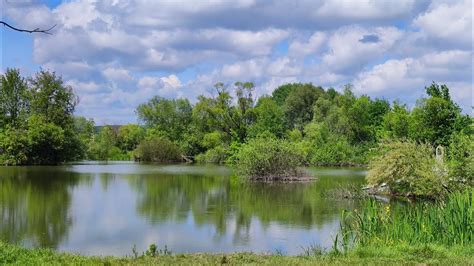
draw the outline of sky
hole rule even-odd
[[[71,86],[80,99],[75,113],[92,119],[98,124],[121,124],[137,122],[135,107],[157,95],[167,98],[187,97],[194,103],[198,95],[211,95],[214,83],[221,82],[230,85],[238,81],[254,81],[257,95],[269,94],[281,84],[299,82],[341,90],[345,84],[352,84],[354,93],[403,102],[413,107],[417,99],[425,95],[424,87],[434,82],[448,84],[453,98],[463,109],[463,113],[473,114],[473,6],[471,1],[379,0],[346,0],[310,1],[278,0],[273,1],[239,0],[166,1],[150,0],[50,1],[28,0],[1,0],[1,19],[18,27],[29,29],[54,27],[52,35],[20,33],[1,27],[1,73],[8,68],[19,68],[23,75],[30,76],[42,69],[53,71],[62,76],[66,84]]]

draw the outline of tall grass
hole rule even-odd
[[[474,245],[474,209],[473,205],[474,197],[474,188],[463,192],[452,193],[445,201],[439,202],[432,202],[418,203],[408,207],[404,206],[394,206],[387,204],[380,203],[373,199],[368,200],[361,210],[357,210],[344,215],[341,225],[341,232],[344,239],[351,239],[355,244],[359,244],[363,246],[370,245],[389,245],[406,244],[410,245],[427,244],[437,244],[449,246],[454,245]]]

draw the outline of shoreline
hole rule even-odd
[[[72,253],[59,252],[49,249],[36,248],[30,249],[0,241],[0,264],[31,265],[35,264],[48,265],[52,264],[57,265],[135,265],[173,265],[177,264],[184,265],[215,265],[230,264],[237,265],[241,264],[291,265],[378,265],[382,264],[393,265],[407,264],[412,265],[423,263],[434,265],[472,265],[474,261],[474,245],[456,246],[449,247],[433,245],[412,246],[400,244],[391,246],[379,246],[357,247],[344,253],[339,251],[322,251],[318,249],[307,249],[304,254],[296,256],[287,256],[282,254],[230,253],[223,254],[217,253],[159,254],[152,256],[147,252],[142,255],[134,257],[100,256],[89,256]]]

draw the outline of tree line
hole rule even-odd
[[[352,91],[351,85],[346,85],[341,92],[334,89],[299,83],[285,84],[275,89],[271,95],[256,97],[254,84],[250,82],[237,82],[231,85],[217,83],[211,96],[200,95],[194,105],[186,98],[170,99],[156,96],[137,107],[136,113],[141,124],[130,124],[117,127],[109,126],[96,127],[93,120],[73,115],[78,101],[71,88],[64,83],[59,75],[43,70],[29,78],[22,77],[17,69],[8,69],[1,77],[0,92],[0,163],[6,165],[43,164],[56,164],[68,161],[84,159],[101,160],[135,160],[165,162],[182,160],[182,154],[199,162],[222,163],[232,161],[240,147],[250,140],[264,136],[283,140],[298,148],[304,155],[304,164],[309,165],[353,165],[366,164],[374,147],[384,139],[404,139],[446,148],[448,156],[466,158],[465,154],[459,154],[459,147],[465,139],[472,137],[472,117],[462,114],[460,107],[452,100],[447,86],[433,83],[426,88],[426,97],[420,98],[412,109],[397,101],[391,103],[384,99],[372,98],[366,95],[356,96]]]

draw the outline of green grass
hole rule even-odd
[[[122,258],[116,257],[96,257],[65,253],[60,253],[47,249],[28,249],[0,242],[0,265],[177,265],[218,265],[225,264],[234,265],[238,264],[253,265],[361,265],[397,265],[404,264],[413,265],[421,263],[426,263],[432,265],[472,265],[474,261],[474,246],[452,246],[448,248],[434,245],[418,246],[399,245],[390,247],[374,246],[358,247],[345,254],[332,252],[324,253],[316,249],[314,253],[309,252],[307,255],[295,256],[270,255],[249,253],[217,254],[188,254],[145,256],[141,256],[137,258],[127,257]]]
[[[464,192],[453,193],[444,201],[419,203],[412,207],[394,206],[378,202],[372,199],[367,201],[361,210],[351,212],[345,215],[342,225],[342,235],[346,245],[350,244],[347,240],[353,240],[355,244],[361,246],[374,245],[389,246],[402,244],[415,245],[422,245],[431,244],[447,246],[456,245],[465,246],[474,244],[474,208],[473,204],[474,198],[474,191],[471,189]]]

